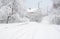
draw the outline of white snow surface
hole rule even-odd
[[[0,39],[60,39],[60,30],[59,32],[60,28],[58,25],[53,25],[45,23],[40,23],[30,22],[28,23],[20,23],[8,24],[0,24]]]

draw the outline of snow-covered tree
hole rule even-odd
[[[60,0],[53,0],[53,8],[55,8],[56,9],[60,7]]]
[[[50,22],[54,24],[59,24],[60,26],[60,0],[53,0],[53,4],[52,13],[50,15]]]
[[[10,23],[15,22],[20,22],[25,21],[21,19],[25,18],[24,15],[25,11],[23,10],[25,10],[24,7],[23,3],[24,5],[24,0],[0,0],[1,5],[0,6],[0,11],[1,9],[0,13],[1,11],[0,15],[1,14],[3,15],[0,17],[4,20],[3,23],[5,20],[5,23],[9,23],[12,22]],[[4,14],[2,14],[2,13],[3,13]],[[2,18],[2,17],[3,17],[4,18]]]

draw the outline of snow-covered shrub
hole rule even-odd
[[[53,9],[52,13],[51,13],[49,18],[50,22],[50,23],[55,24],[56,24],[60,25],[60,9]]]
[[[28,19],[24,17],[22,17],[18,14],[17,13],[13,15],[9,18],[8,23],[18,23],[27,22]]]
[[[60,25],[60,16],[54,16],[50,22],[50,23]]]

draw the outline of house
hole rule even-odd
[[[38,11],[40,10],[35,8],[30,8],[28,9],[27,10],[27,16],[30,20],[31,21],[40,22],[42,18],[42,14]]]

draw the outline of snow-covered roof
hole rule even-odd
[[[27,12],[34,12],[38,9],[34,8],[30,8],[32,9],[27,9]]]

